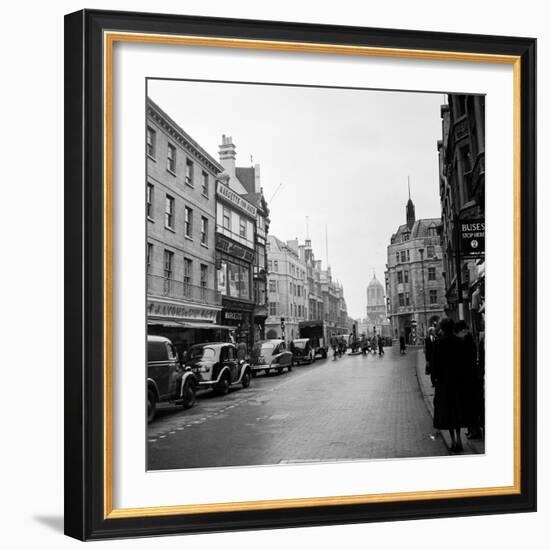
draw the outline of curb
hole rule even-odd
[[[415,371],[420,391],[429,413],[433,420],[434,412],[433,400],[434,389],[428,376],[424,372],[425,365],[423,351],[421,350],[416,350],[416,367]],[[456,455],[451,450],[451,441],[450,436],[447,432],[434,429],[436,436],[441,438],[450,454]],[[483,454],[485,453],[484,449],[479,448],[473,441],[463,438],[463,445],[469,450],[470,454]]]

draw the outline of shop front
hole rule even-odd
[[[254,303],[247,303],[229,299],[224,297],[222,301],[223,307],[221,315],[221,323],[225,326],[233,328],[232,335],[236,343],[242,339],[245,341],[248,350],[251,350],[254,342],[254,321],[253,317],[254,307]]]
[[[198,343],[220,341],[230,341],[233,327],[220,324],[221,314],[221,307],[201,305],[189,305],[184,303],[166,300],[161,298],[149,297],[147,301],[147,314],[148,334],[164,336],[170,339],[176,347],[181,356],[193,345]]]

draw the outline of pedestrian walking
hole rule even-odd
[[[382,337],[378,337],[378,352],[380,357],[384,355],[384,344],[383,339]]]
[[[247,346],[244,338],[240,338],[238,343],[237,346],[237,360],[239,361],[243,360],[242,361],[246,360],[247,354]]]
[[[454,322],[448,318],[443,318],[440,323],[441,335],[435,342],[432,357],[431,367],[435,383],[434,406],[434,427],[439,430],[448,430],[451,438],[451,452],[462,452],[461,428],[468,426],[468,410],[467,389],[468,373],[464,366],[467,356],[467,352],[463,341],[454,334]]]
[[[405,354],[406,350],[405,336],[402,333],[399,338],[400,346],[400,354]]]
[[[481,437],[481,412],[483,400],[483,381],[478,369],[477,358],[477,351],[473,336],[468,326],[465,321],[461,320],[455,324],[455,333],[462,342],[464,349],[464,362],[463,366],[466,386],[466,404],[467,426],[466,437],[470,439]]]
[[[332,336],[331,339],[331,346],[333,350],[333,360],[335,361],[339,355],[339,349],[338,342],[336,338],[337,337]]]

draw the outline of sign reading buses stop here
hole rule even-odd
[[[474,257],[483,256],[485,252],[485,219],[470,219],[461,221],[459,225],[460,229],[460,243],[462,256],[467,256]]]

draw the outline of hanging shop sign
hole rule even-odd
[[[227,186],[220,182],[218,182],[217,189],[217,196],[222,197],[242,211],[246,213],[250,216],[256,219],[257,211],[256,207],[249,202],[238,194],[233,191]]]
[[[473,219],[460,221],[459,225],[460,231],[460,241],[461,253],[463,257],[473,257],[484,256],[485,250],[485,221],[482,217],[481,219]]]

